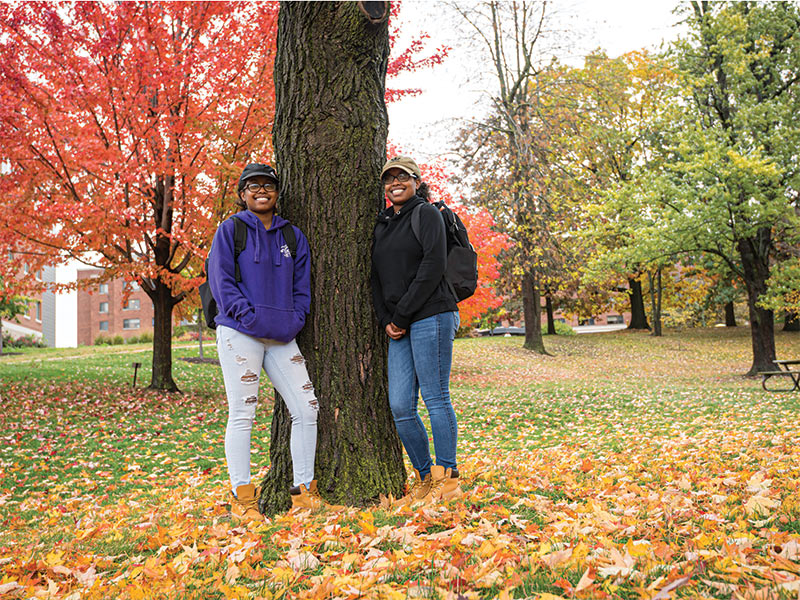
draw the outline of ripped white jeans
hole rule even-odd
[[[292,421],[290,449],[293,466],[294,485],[308,485],[314,478],[314,468],[317,434],[318,401],[307,371],[305,361],[295,341],[284,343],[262,338],[255,338],[224,326],[217,326],[217,348],[224,379],[229,411],[225,440],[225,452],[232,489],[251,483],[250,460],[251,431],[255,417],[258,398],[260,374],[262,368],[286,403]]]

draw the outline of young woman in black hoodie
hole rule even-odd
[[[457,423],[450,399],[449,382],[454,337],[459,325],[457,304],[444,278],[447,264],[445,224],[438,210],[419,194],[426,194],[427,186],[422,182],[420,168],[410,157],[397,156],[383,166],[381,177],[386,197],[392,204],[379,214],[374,232],[371,283],[375,312],[389,339],[388,369],[389,401],[397,431],[414,468],[415,478],[408,492],[398,503],[432,502],[461,496],[456,460]],[[418,414],[417,403],[420,391],[429,413],[437,463],[431,461],[427,431]],[[418,220],[418,232],[412,226],[412,219]]]

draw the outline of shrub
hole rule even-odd
[[[139,343],[140,340],[138,336],[132,336],[130,337],[125,339],[125,343],[128,344],[134,344]]]
[[[97,336],[94,340],[93,344],[96,345],[106,345],[110,344],[110,338],[102,334]]]
[[[563,335],[567,336],[572,335],[576,335],[576,334],[572,327],[560,321],[555,321],[555,327],[556,335]]]
[[[41,339],[31,334],[26,335],[18,338],[13,338],[9,333],[3,332],[3,347],[14,348],[43,348],[47,346]]]
[[[148,343],[153,341],[153,332],[149,331],[145,332],[144,332],[138,336],[138,339],[139,343]]]
[[[124,338],[120,335],[116,335],[111,339],[110,343],[113,345],[120,345],[125,343],[125,342]]]

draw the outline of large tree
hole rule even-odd
[[[308,235],[312,256],[312,313],[298,339],[319,399],[319,432],[316,471],[321,492],[329,499],[354,504],[364,503],[384,493],[400,494],[405,477],[401,449],[387,401],[386,366],[387,337],[374,319],[369,282],[372,231],[376,215],[384,203],[379,176],[385,153],[388,122],[384,99],[389,42],[386,18],[378,9],[370,18],[357,2],[286,2],[281,4],[274,76],[276,88],[276,118],[273,136],[281,182],[280,211]],[[289,450],[290,417],[282,401],[275,404],[270,452],[271,468],[262,486],[261,508],[268,513],[284,510],[289,504],[291,469]],[[371,10],[388,3],[366,3]]]
[[[686,7],[689,36],[673,48],[683,87],[662,124],[649,161],[643,165],[637,181],[631,182],[631,195],[649,204],[650,213],[660,215],[660,247],[666,252],[702,252],[716,256],[744,283],[748,300],[753,356],[749,374],[775,369],[774,317],[767,301],[771,273],[782,265],[791,252],[780,250],[797,248],[800,228],[797,211],[800,170],[796,155],[800,140],[800,95],[796,92],[800,77],[800,11],[795,3],[771,2],[692,2]]]
[[[549,252],[553,241],[548,224],[555,218],[550,196],[542,184],[542,170],[547,168],[547,154],[537,134],[543,130],[532,131],[539,91],[536,84],[542,61],[538,46],[545,31],[546,2],[519,0],[505,3],[489,0],[471,5],[453,4],[454,8],[481,50],[488,56],[494,86],[490,96],[492,108],[488,117],[468,126],[462,136],[461,153],[465,158],[464,169],[473,169],[477,163],[490,168],[475,172],[492,173],[475,184],[476,194],[474,199],[487,207],[501,230],[508,235],[514,246],[506,255],[514,264],[516,291],[522,295],[526,328],[524,347],[537,352],[546,354],[541,328],[541,294],[545,272],[551,268],[555,252]]]
[[[251,157],[269,157],[274,96],[271,77],[277,5],[270,3],[187,2],[57,3],[33,2],[0,5],[0,160],[4,166],[0,184],[0,238],[13,248],[21,247],[32,269],[72,258],[105,270],[104,277],[139,281],[154,304],[154,327],[152,388],[176,390],[171,371],[171,326],[174,307],[197,287],[200,262],[218,222],[232,209],[237,174]]]

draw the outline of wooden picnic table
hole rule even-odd
[[[791,359],[787,360],[775,360],[774,362],[779,366],[779,370],[775,371],[758,372],[762,377],[762,386],[765,391],[774,392],[781,392],[800,391],[800,370],[794,370],[790,367],[794,365],[800,365],[800,359]],[[773,377],[789,377],[792,381],[792,387],[787,389],[769,389],[766,385],[767,381]]]

